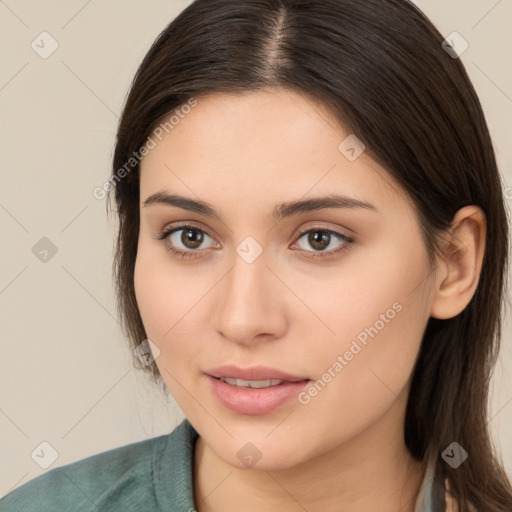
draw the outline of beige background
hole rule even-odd
[[[114,226],[107,223],[104,201],[93,198],[92,189],[108,179],[116,125],[133,74],[152,41],[187,2],[181,0],[125,2],[118,0],[31,1],[6,0],[0,3],[0,123],[1,159],[0,220],[2,228],[0,278],[1,344],[0,377],[0,496],[43,472],[30,455],[46,440],[59,454],[52,468],[113,447],[168,432],[184,417],[177,407],[132,366],[130,355],[115,318],[115,305],[110,274]],[[512,0],[417,0],[445,36],[457,30],[470,45],[462,57],[486,111],[504,178],[512,186],[512,61]],[[512,361],[511,326],[508,320],[502,354],[493,383],[491,426],[508,471],[512,476]],[[59,43],[56,51],[44,60],[30,45],[45,30]],[[58,251],[43,264],[31,250],[42,237],[49,238]],[[46,38],[45,49],[52,48]]]

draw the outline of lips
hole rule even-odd
[[[243,369],[232,365],[221,366],[205,372],[209,381],[211,390],[216,399],[226,408],[235,413],[246,415],[263,415],[271,412],[292,399],[311,381],[308,377],[292,375],[273,368],[258,366]]]
[[[205,371],[206,374],[217,379],[224,378],[238,379],[248,381],[256,381],[277,380],[289,382],[298,382],[307,380],[311,380],[306,376],[299,376],[286,373],[277,369],[263,366],[255,366],[247,368],[241,368],[234,365],[225,365]]]

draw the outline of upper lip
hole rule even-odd
[[[224,365],[205,371],[205,373],[215,378],[228,377],[251,381],[259,381],[273,379],[292,382],[297,382],[305,380],[310,380],[308,377],[293,375],[284,372],[274,368],[262,366],[255,366],[244,368],[233,365]]]

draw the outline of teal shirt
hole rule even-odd
[[[169,434],[141,441],[103,452],[51,470],[19,487],[0,500],[0,512],[195,512],[193,493],[193,471],[194,449],[198,434],[186,419]],[[417,500],[415,512],[444,512],[444,494],[432,487],[432,465],[426,472],[423,486]]]
[[[174,512],[194,512],[193,487],[193,459],[195,442],[198,436],[189,421],[185,420],[169,434],[137,442],[94,455],[70,464],[55,468],[15,489],[0,500],[0,512]]]

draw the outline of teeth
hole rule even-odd
[[[221,377],[220,380],[234,386],[242,387],[259,388],[263,388],[267,387],[276,386],[282,383],[284,381],[276,379],[272,379],[256,381],[252,381],[240,379],[225,377]]]

